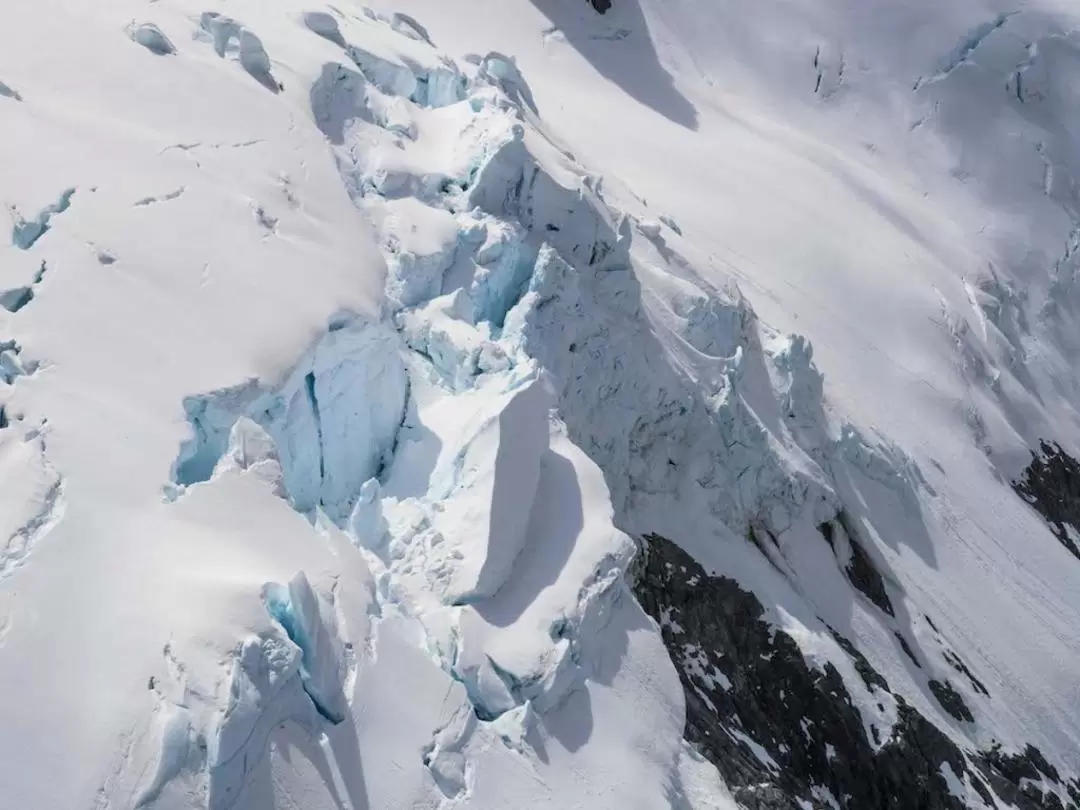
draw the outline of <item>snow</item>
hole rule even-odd
[[[815,666],[836,665],[866,722],[887,739],[896,700],[866,686],[830,631],[851,639],[898,694],[964,746],[1032,742],[1063,767],[1078,743],[1079,568],[1008,485],[1041,437],[1077,449],[1075,252],[1074,11],[1045,1],[1005,10],[970,1],[808,10],[765,1],[737,14],[702,0],[624,0],[600,17],[586,3],[504,0],[345,3],[40,0],[0,11],[0,104],[5,142],[0,177],[12,229],[0,252],[0,625],[0,779],[11,804],[34,808],[491,807],[733,807],[717,773],[682,740],[685,706],[675,667],[625,582],[635,535],[655,530],[752,590]],[[954,679],[978,722],[964,732],[935,703],[926,679],[952,671],[948,651],[987,682],[990,702]],[[894,616],[859,595],[844,574],[857,539],[883,580]],[[858,536],[841,527],[831,550],[816,530],[845,510]],[[930,671],[915,670],[894,639],[901,632]],[[944,777],[958,796],[972,792],[951,772]]]

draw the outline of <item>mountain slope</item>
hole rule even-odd
[[[1066,807],[1080,802],[1079,563],[1074,262],[1076,230],[1071,78],[1079,63],[1068,5],[759,3],[739,10],[699,0],[401,2],[317,7],[296,2],[44,2],[1,12],[0,105],[7,142],[0,178],[13,229],[0,254],[0,731],[7,751],[0,777],[15,804],[31,808],[694,807]]]

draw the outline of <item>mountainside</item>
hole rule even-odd
[[[346,0],[330,5],[282,0],[37,0],[0,9],[0,189],[11,224],[0,257],[0,796],[26,810],[354,810],[394,808],[927,809],[1080,807],[1080,126],[1080,9],[1066,2],[724,3],[708,0]]]

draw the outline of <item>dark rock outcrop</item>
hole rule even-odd
[[[961,696],[949,682],[930,679],[928,685],[938,702],[951,716],[960,721],[973,722],[974,717]]]
[[[836,532],[843,532],[847,539],[850,550],[850,557],[844,569],[846,575],[851,584],[862,593],[877,607],[890,616],[896,616],[883,578],[864,549],[852,520],[846,512],[841,511],[833,521],[824,523],[817,528],[836,554]]]
[[[1022,752],[1006,755],[998,744],[976,759],[976,765],[1001,799],[1018,807],[1033,810],[1074,810],[1080,803],[1080,780],[1074,778],[1065,783],[1058,771],[1035,746],[1029,745]],[[1069,798],[1067,803],[1062,801],[1055,792],[1040,790],[1036,782],[1064,787]]]
[[[1040,454],[1032,453],[1032,461],[1024,471],[1020,479],[1013,484],[1014,490],[1042,515],[1059,541],[1075,556],[1080,558],[1080,548],[1070,535],[1069,528],[1073,529],[1073,536],[1080,537],[1080,463],[1055,443],[1042,441]]]
[[[950,738],[896,694],[897,718],[888,739],[880,740],[881,730],[871,726],[872,741],[839,671],[830,663],[821,668],[809,666],[792,638],[765,621],[763,604],[731,578],[710,575],[690,556],[664,537],[648,535],[632,572],[635,593],[643,608],[655,619],[682,681],[687,707],[685,738],[716,766],[740,805],[751,810],[828,810],[833,800],[846,810],[961,810],[968,806],[950,790],[944,772],[968,781],[984,805],[997,808],[1003,798],[1022,810],[1078,810],[1075,801],[1064,806],[1056,793],[1036,794],[1031,774],[1058,775],[1035,748],[1014,756],[961,750]],[[887,682],[849,640],[834,631],[833,635],[872,694],[892,694]],[[966,704],[953,704],[954,689],[943,685],[939,699],[970,720]]]

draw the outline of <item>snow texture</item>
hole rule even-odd
[[[345,3],[41,0],[0,10],[5,151],[0,176],[12,230],[0,257],[0,640],[0,784],[13,807],[182,810],[566,807],[735,808],[720,772],[684,739],[689,704],[743,686],[699,645],[664,646],[686,628],[645,615],[631,588],[636,536],[663,534],[703,567],[753,594],[772,637],[788,639],[809,670],[839,679],[873,752],[885,749],[912,713],[960,752],[1027,775],[1004,783],[942,765],[933,776],[956,807],[1013,801],[1008,784],[1066,802],[1077,775],[1080,566],[1054,531],[1011,486],[1042,442],[1077,453],[1078,261],[1075,11],[1047,1],[991,11],[973,0],[795,11],[771,0],[735,12],[708,2],[501,0]],[[731,727],[732,741],[766,774],[781,770],[775,741]],[[789,806],[842,807],[848,798],[817,784]]]

